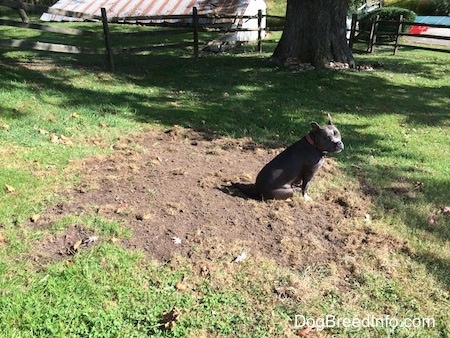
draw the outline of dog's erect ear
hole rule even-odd
[[[314,131],[316,131],[320,129],[320,125],[316,122],[311,122],[311,129]]]
[[[328,125],[333,125],[332,119],[330,114],[328,114]]]

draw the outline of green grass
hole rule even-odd
[[[0,49],[0,314],[0,331],[4,337],[135,337],[156,336],[165,337],[206,336],[212,333],[222,336],[272,337],[293,333],[293,318],[297,313],[317,317],[329,312],[341,317],[360,317],[375,313],[385,313],[397,318],[432,317],[437,321],[435,328],[418,330],[381,328],[377,330],[334,329],[323,332],[350,336],[443,337],[450,334],[448,309],[450,304],[450,216],[439,211],[450,202],[450,169],[448,165],[450,120],[449,55],[442,53],[402,50],[395,57],[380,49],[373,55],[356,55],[360,62],[382,62],[385,67],[375,72],[289,72],[267,60],[274,45],[266,42],[263,55],[253,54],[254,46],[247,46],[238,53],[204,55],[195,63],[189,51],[163,52],[117,57],[115,74],[105,72],[104,58],[73,57]],[[305,133],[310,121],[325,122],[326,113],[330,113],[343,134],[346,149],[338,161],[344,175],[338,179],[343,186],[358,182],[373,192],[372,226],[379,230],[407,240],[413,249],[411,253],[365,252],[367,260],[349,292],[339,292],[332,268],[312,267],[302,271],[291,271],[255,256],[241,265],[219,265],[210,267],[211,279],[202,278],[195,264],[182,258],[162,266],[148,260],[138,252],[123,249],[114,239],[131,236],[121,225],[99,218],[79,218],[75,215],[61,220],[51,229],[34,229],[26,224],[31,215],[40,213],[47,206],[61,199],[60,191],[77,183],[76,161],[90,156],[106,154],[121,136],[141,132],[147,125],[158,126],[178,125],[213,130],[218,136],[239,137],[248,136],[269,147],[289,144]],[[103,238],[99,245],[75,255],[73,259],[40,266],[29,259],[35,244],[46,235],[62,231],[78,221]],[[163,330],[160,324],[162,314],[170,311],[174,305],[180,310],[180,318],[172,330]],[[180,293],[175,285],[186,275],[189,290]],[[52,142],[51,134],[57,136],[59,142]]]

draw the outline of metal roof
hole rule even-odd
[[[210,14],[219,13],[223,15],[243,15],[250,4],[257,2],[263,4],[265,10],[265,2],[262,0],[130,0],[59,0],[52,8],[101,16],[101,7],[105,8],[108,18],[167,15],[187,15],[192,14],[193,7],[197,7],[198,14]],[[44,21],[71,21],[76,19],[45,13],[40,18]]]

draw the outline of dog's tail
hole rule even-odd
[[[232,186],[237,189],[250,198],[260,200],[261,198],[261,193],[259,192],[254,184],[234,183],[232,183]]]

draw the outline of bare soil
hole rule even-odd
[[[35,222],[29,225],[48,228],[64,215],[97,214],[105,218],[117,220],[132,233],[131,238],[120,238],[116,240],[127,248],[142,250],[151,258],[161,262],[169,261],[174,255],[182,255],[197,262],[217,259],[231,261],[244,251],[248,255],[262,255],[290,269],[298,269],[313,264],[338,264],[348,275],[358,271],[358,257],[367,250],[395,251],[408,249],[405,242],[376,230],[369,222],[372,190],[358,185],[341,188],[332,187],[330,183],[337,175],[342,175],[335,161],[330,157],[312,183],[311,194],[315,201],[308,202],[299,196],[287,201],[259,201],[247,198],[231,186],[232,182],[253,182],[259,170],[282,149],[268,149],[246,138],[240,139],[217,138],[213,133],[200,132],[175,126],[168,130],[150,130],[138,136],[126,137],[117,141],[113,153],[106,156],[89,158],[80,165],[81,182],[65,193],[66,201],[53,206]],[[101,237],[95,242],[87,240],[96,234],[81,224],[72,225],[62,232],[54,234],[40,241],[34,253],[34,259],[42,264],[64,257],[101,241]]]

